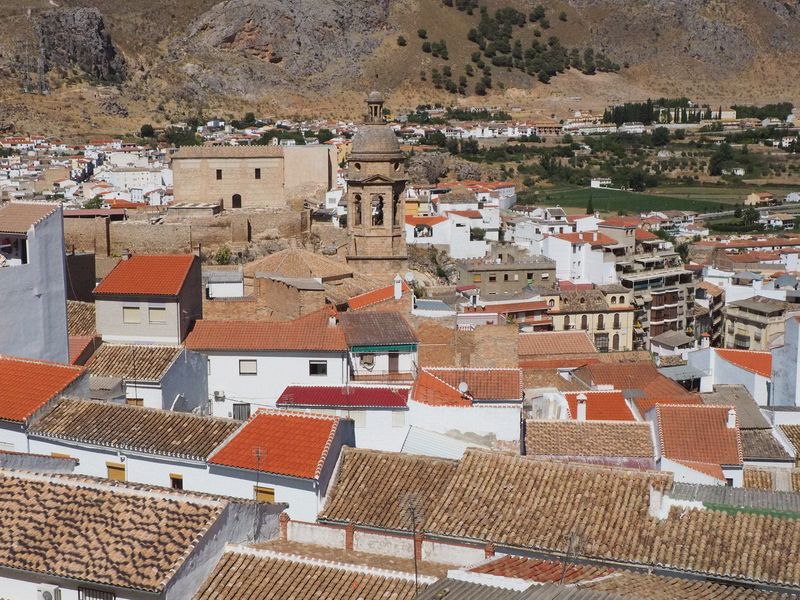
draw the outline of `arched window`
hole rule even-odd
[[[620,318],[619,314],[615,314],[614,316],[613,323],[613,328],[615,329],[619,329],[620,327]]]
[[[548,302],[548,306],[550,307],[554,307],[555,303],[554,299],[550,299]]]
[[[597,320],[597,329],[599,330],[603,330],[604,328],[604,316],[603,314],[599,314]]]
[[[619,334],[614,334],[612,338],[612,350],[617,351],[619,350]]]
[[[384,199],[382,195],[374,195],[372,201],[372,226],[382,226],[384,223]]]
[[[232,208],[241,208],[242,204],[242,198],[240,194],[234,194],[232,197]]]
[[[612,294],[611,299],[611,304],[613,305],[617,303],[617,299],[615,295],[614,297]]]
[[[588,330],[588,319],[587,315],[582,315],[581,320],[581,328],[584,330]]]
[[[566,330],[570,329],[570,316],[568,315],[566,315],[564,319],[564,329]]]
[[[359,227],[362,223],[362,198],[360,194],[355,194],[354,199],[354,215],[353,224]]]

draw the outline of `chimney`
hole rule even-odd
[[[201,245],[202,244],[198,243],[193,247],[193,252],[196,257],[200,258],[201,256]]]
[[[734,429],[736,426],[736,412],[734,408],[730,408],[727,414],[727,418],[726,427],[729,429]]]
[[[398,273],[394,279],[393,284],[394,282],[394,299],[399,301],[402,297],[403,291],[402,283],[402,279]]]
[[[128,260],[132,255],[132,251],[131,253],[130,249],[127,248],[122,250],[121,256],[122,260]]]
[[[576,421],[586,421],[586,404],[587,398],[585,394],[581,393],[576,397],[577,403],[577,410]]]
[[[597,231],[594,231],[592,235],[592,241],[596,242],[598,238],[598,234]]]
[[[710,335],[704,332],[701,336],[701,348],[706,348],[710,347]]]

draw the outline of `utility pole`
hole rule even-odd
[[[253,454],[256,460],[257,467],[256,472],[256,477],[255,502],[253,533],[253,542],[257,542],[257,537],[260,513],[260,503],[258,500],[258,493],[260,482],[260,465],[263,454],[262,448],[257,446],[253,450]]]
[[[411,521],[412,531],[412,547],[414,567],[415,589],[414,598],[416,598],[419,590],[419,584],[418,579],[419,575],[418,570],[418,561],[416,547],[416,540],[417,522],[420,516],[420,511],[417,503],[417,499],[414,494],[410,494],[406,499],[406,510]]]

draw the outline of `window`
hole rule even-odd
[[[526,276],[527,280],[532,281],[534,280],[534,273],[530,273],[530,272],[526,274]]]
[[[609,338],[608,334],[596,334],[594,339],[595,343],[595,346],[599,352],[604,353],[609,352]]]
[[[612,340],[612,349],[615,351],[619,351],[619,334],[614,334]]]
[[[603,314],[599,314],[597,318],[597,327],[595,327],[599,330],[603,330],[605,327],[604,320],[604,316]]]
[[[125,468],[124,464],[120,463],[111,462],[107,462],[107,475],[108,479],[119,481],[125,481]]]
[[[256,180],[260,180],[261,178],[261,170],[260,168],[256,168],[255,167],[254,176]]]
[[[170,473],[170,487],[173,489],[180,490],[184,489],[183,486],[183,476],[180,474]]]
[[[275,492],[274,488],[267,487],[263,486],[254,486],[254,498],[257,502],[268,503],[275,503]]]
[[[355,428],[362,429],[366,427],[366,411],[349,411],[349,416],[354,422]]]
[[[473,283],[481,283],[481,275],[479,274],[474,274],[473,277]]]
[[[130,398],[126,398],[126,404],[132,406],[143,406],[143,398],[140,398],[132,397]]]
[[[116,594],[112,592],[99,590],[88,588],[84,588],[78,587],[78,600],[116,600]]]
[[[150,323],[163,324],[167,323],[166,316],[166,307],[149,307],[148,315]]]
[[[404,427],[406,418],[405,411],[398,410],[392,412],[392,427],[397,428]]]
[[[309,376],[327,376],[327,361],[313,361],[309,361]]]
[[[587,315],[582,315],[581,318],[581,328],[584,330],[588,330],[588,319]]]
[[[136,324],[140,323],[140,312],[139,307],[123,307],[123,322],[126,324]]]
[[[222,180],[222,169],[216,169],[216,180]]]
[[[496,275],[490,275],[489,278],[489,282],[496,282],[497,278]]]
[[[619,314],[615,314],[614,316],[613,323],[613,328],[615,329],[619,329],[620,327],[620,318]]]
[[[503,275],[503,280],[504,282],[508,282],[510,279],[510,274],[507,273]]]
[[[242,421],[247,420],[250,416],[251,412],[250,411],[251,408],[249,403],[234,403],[232,407],[232,418],[236,420],[240,420]]]
[[[544,273],[541,275],[541,279],[543,280],[545,280],[549,279],[549,273]]]
[[[257,361],[253,359],[239,359],[239,375],[257,375]]]

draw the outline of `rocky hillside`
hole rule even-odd
[[[32,0],[23,7],[9,0],[0,0],[0,80],[0,126],[28,130],[105,131],[136,130],[141,122],[164,123],[198,114],[238,115],[246,109],[264,114],[354,116],[360,114],[363,89],[378,88],[390,94],[392,108],[403,108],[430,101],[488,104],[533,114],[562,116],[577,108],[599,108],[611,102],[683,95],[715,104],[793,100],[800,91],[800,0],[277,0],[136,0]]]

